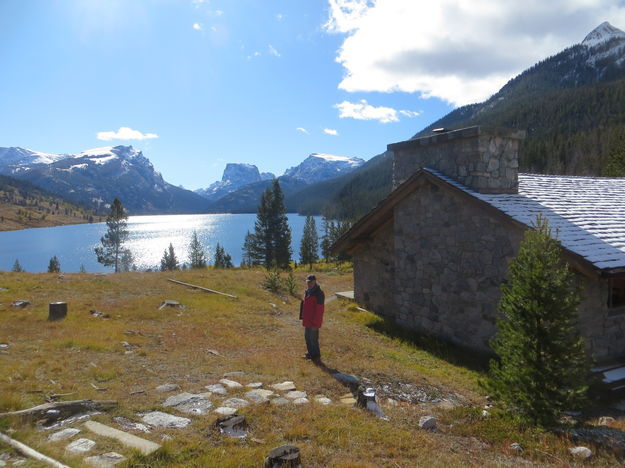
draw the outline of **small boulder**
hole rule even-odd
[[[85,438],[80,438],[70,443],[66,448],[66,451],[72,453],[84,453],[89,451],[96,445],[95,441]]]
[[[316,402],[323,405],[329,405],[333,402],[330,399],[322,395],[318,395],[314,397],[315,402]]]
[[[142,420],[146,423],[152,426],[158,427],[173,428],[183,428],[190,424],[191,420],[187,418],[182,417],[178,417],[170,414],[158,411],[154,411],[143,415]]]
[[[421,417],[418,424],[421,429],[433,431],[436,430],[438,421],[435,417],[431,416],[424,416],[422,417]]]
[[[169,392],[179,390],[180,386],[176,384],[168,383],[166,384],[160,385],[155,388],[156,391],[166,393],[164,392]]]
[[[192,394],[185,392],[180,394],[171,396],[162,404],[166,407],[173,407],[182,412],[192,414],[197,414],[201,415],[209,412],[213,405],[204,395],[198,394]]]
[[[261,388],[263,385],[263,383],[261,382],[254,382],[246,385],[246,387],[250,388],[255,389]]]
[[[274,395],[274,392],[270,390],[256,389],[257,390],[252,390],[245,393],[245,397],[254,403],[258,404],[260,403],[264,403],[268,401],[270,396]]]
[[[48,440],[52,442],[71,438],[77,434],[81,432],[81,430],[80,429],[72,428],[68,428],[51,434],[48,438]]]
[[[569,451],[571,455],[577,458],[582,459],[588,459],[592,457],[593,455],[592,451],[588,448],[584,446],[576,446],[578,447],[569,448]]]
[[[519,443],[515,442],[509,445],[509,449],[515,452],[522,452],[523,450],[522,446]]]
[[[230,407],[239,408],[245,407],[249,405],[249,401],[239,398],[229,398],[223,402],[223,405],[226,406]]]
[[[602,416],[604,417],[600,417],[598,421],[598,425],[605,426],[609,426],[610,424],[615,422],[615,418],[607,416]]]
[[[300,397],[302,398],[297,398],[293,400],[293,404],[300,405],[307,404],[311,402],[305,397]]]
[[[291,399],[305,398],[307,397],[307,393],[303,391],[290,391],[284,395],[286,398]]]
[[[270,401],[272,405],[274,405],[279,406],[288,404],[290,401],[285,398],[281,397],[279,397],[271,400]]]
[[[214,410],[214,412],[220,415],[225,416],[235,414],[237,410],[236,408],[228,407],[219,407]]]
[[[222,395],[226,395],[227,393],[227,389],[221,384],[211,384],[213,385],[209,385],[205,386],[205,389],[212,393]]]
[[[100,468],[108,468],[116,465],[125,461],[127,459],[122,455],[115,452],[108,452],[103,454],[95,456],[88,457],[83,460],[88,464]]]
[[[271,386],[274,390],[281,391],[291,391],[296,389],[296,387],[292,381],[286,381],[281,383],[275,384]]]
[[[27,307],[30,303],[30,301],[26,300],[17,300],[12,303],[13,308],[14,307],[19,308],[23,308]]]
[[[243,385],[238,382],[234,381],[224,378],[219,381],[221,384],[230,389],[238,389],[243,387]]]

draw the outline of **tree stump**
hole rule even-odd
[[[54,321],[63,320],[67,315],[67,302],[55,302],[49,304],[49,312],[48,321]]]
[[[265,468],[301,468],[300,449],[292,445],[282,445],[271,450],[265,460]]]

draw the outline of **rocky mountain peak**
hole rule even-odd
[[[608,21],[602,23],[585,37],[581,44],[591,48],[609,41],[616,38],[625,39],[625,32],[613,26]]]
[[[309,184],[318,182],[334,178],[351,171],[364,164],[364,160],[360,158],[342,156],[320,153],[312,153],[299,165],[286,170],[284,175],[302,180]]]

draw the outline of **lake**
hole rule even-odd
[[[131,216],[128,220],[129,237],[125,244],[133,253],[136,266],[141,270],[160,267],[160,260],[171,242],[180,263],[187,261],[188,247],[193,230],[197,231],[199,240],[205,247],[206,256],[209,264],[213,262],[215,247],[218,241],[230,255],[235,266],[241,265],[242,248],[247,231],[253,232],[256,214],[209,214],[205,215],[179,215]],[[0,270],[11,270],[17,258],[26,272],[46,272],[51,256],[56,255],[59,259],[62,272],[79,272],[82,265],[89,272],[112,272],[112,268],[103,266],[97,262],[94,247],[101,245],[100,240],[108,228],[105,223],[96,223],[0,232]],[[305,221],[305,217],[289,213],[288,218],[292,233],[293,260],[299,260],[299,248]],[[321,237],[321,217],[315,217],[318,232]]]

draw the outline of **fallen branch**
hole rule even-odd
[[[117,401],[111,400],[98,401],[90,400],[75,400],[73,401],[47,403],[28,409],[4,413],[0,413],[0,417],[13,416],[19,416],[26,420],[43,420],[42,424],[46,425],[59,420],[65,419],[75,414],[87,411],[104,410],[112,408],[117,406]]]
[[[187,283],[168,278],[168,281],[178,284],[182,285],[196,289],[199,289],[204,291],[221,295],[236,299],[237,299],[237,297],[232,295],[221,292],[203,287],[200,286]]]
[[[20,442],[16,440],[9,437],[2,433],[0,433],[0,441],[10,446],[23,455],[32,459],[46,463],[56,468],[71,468],[43,454],[42,454]]]

